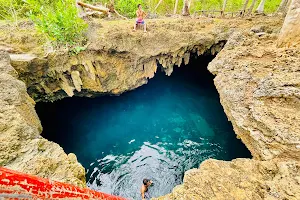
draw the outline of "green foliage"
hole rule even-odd
[[[78,46],[76,46],[70,50],[70,54],[73,55],[77,55],[82,51],[86,50],[86,47]]]
[[[26,2],[30,7],[30,17],[35,23],[38,30],[45,34],[53,41],[57,44],[67,44],[72,45],[83,40],[83,34],[87,27],[87,24],[83,20],[78,17],[78,12],[73,0],[26,0]]]
[[[226,11],[237,11],[242,9],[244,4],[244,1],[246,0],[233,0],[235,1],[231,0],[228,0],[228,2],[226,6]]]
[[[115,7],[121,14],[125,15],[130,18],[134,18],[136,15],[137,6],[138,4],[142,4],[143,6],[143,0],[119,0],[115,2]]]
[[[223,4],[223,0],[197,0],[192,4],[190,9],[191,13],[194,13],[195,11],[204,10],[219,10],[221,9]]]
[[[55,17],[47,14],[51,11],[59,12],[53,8],[57,8],[59,3],[67,5],[63,10],[63,14],[65,19],[72,18],[69,14],[74,14],[75,12],[74,0],[7,0],[0,0],[0,19],[3,19],[17,21],[17,19],[25,17],[31,10],[31,15],[39,16],[44,15],[45,21],[47,17],[51,18]],[[154,12],[155,7],[160,0],[114,0],[115,4],[115,8],[122,14],[128,17],[132,18],[136,17],[135,12],[137,8],[137,4],[143,4],[143,9],[147,12]],[[192,14],[196,11],[203,10],[220,10],[223,4],[223,0],[192,0],[190,11]],[[174,9],[175,1],[177,0],[163,0],[159,7],[155,12],[161,15],[168,14],[172,14]],[[237,11],[242,9],[244,3],[244,0],[228,0],[227,2],[226,11]],[[265,7],[265,13],[272,13],[276,11],[281,1],[282,0],[266,0]],[[112,2],[109,0],[85,0],[85,2],[90,3],[99,3],[103,5]],[[183,0],[179,0],[177,12],[179,14],[181,13],[183,4]],[[255,5],[254,10],[259,6],[260,0],[257,0]],[[248,7],[249,8],[253,0],[249,0]],[[60,18],[57,14],[55,18]],[[78,22],[79,24],[78,20],[74,20]]]
[[[29,10],[28,6],[25,4],[23,0],[0,0],[0,19],[17,21],[20,18],[22,18],[26,16],[26,14]]]
[[[272,13],[276,12],[276,11],[278,8],[281,2],[281,0],[267,0],[265,4],[265,13]]]
[[[115,0],[116,9],[126,16],[131,17],[135,17],[136,5],[140,3],[142,4],[145,11],[148,12],[153,12],[156,5],[158,4],[159,0],[149,0],[145,1],[141,0]],[[223,5],[223,0],[192,0],[190,11],[192,14],[196,11],[203,10],[221,10]],[[168,14],[173,14],[175,2],[177,0],[163,0],[156,11],[156,13],[161,15]],[[231,12],[237,11],[241,10],[244,4],[245,0],[227,0],[226,11]],[[265,13],[272,13],[276,11],[281,1],[282,0],[267,0],[265,4]],[[182,13],[183,0],[179,0],[178,4],[177,13],[178,14]],[[109,0],[89,0],[91,1],[104,3]],[[255,5],[254,10],[259,6],[260,0],[257,0]],[[249,8],[253,0],[249,0],[247,8]]]
[[[148,10],[148,8],[149,4],[145,4],[144,0],[114,0],[114,5],[117,11],[121,14],[127,17],[132,18],[136,17],[136,13],[137,7],[138,4],[142,4],[144,10]],[[85,2],[95,4],[101,4],[103,5],[111,3],[111,0],[88,0]],[[171,1],[173,0],[169,0]]]

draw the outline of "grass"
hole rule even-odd
[[[0,20],[2,19],[17,23],[19,19],[25,18],[29,18],[35,23],[37,30],[47,36],[54,44],[63,45],[75,46],[83,43],[85,39],[84,34],[87,28],[87,24],[83,20],[78,17],[77,9],[73,0],[0,0]],[[114,0],[115,8],[122,14],[130,18],[135,18],[135,12],[137,8],[137,4],[141,4],[147,13],[155,13],[159,15],[173,14],[174,8],[175,0],[163,0],[162,2],[155,12],[154,9],[159,1],[160,0]],[[190,9],[191,13],[200,10],[221,10],[223,4],[223,0],[192,0]],[[237,11],[242,9],[244,0],[228,0],[226,11]],[[267,0],[265,6],[265,13],[272,13],[276,11],[281,1],[282,0]],[[98,3],[105,4],[110,2],[110,0],[81,0],[90,3]],[[178,5],[177,14],[180,14],[183,6],[183,0],[179,0]],[[254,10],[258,7],[260,0],[257,0]],[[249,8],[253,0],[250,0],[248,6]]]

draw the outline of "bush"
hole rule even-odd
[[[72,45],[81,41],[84,39],[83,34],[87,27],[87,25],[83,20],[78,17],[78,12],[74,0],[26,0],[31,9],[30,13],[30,17],[34,22],[38,30],[45,34],[53,41],[58,44],[67,44]]]
[[[0,0],[0,19],[5,20],[11,20],[16,21],[20,18],[24,18],[29,10],[28,5],[25,4],[23,0]]]
[[[118,0],[115,5],[115,8],[122,14],[130,18],[132,18],[136,17],[136,12],[138,3],[143,5],[143,0]]]

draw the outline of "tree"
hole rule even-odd
[[[243,6],[242,12],[243,16],[245,12],[248,4],[249,2],[249,0],[245,0],[245,2]]]
[[[261,0],[261,1],[257,9],[256,10],[257,13],[262,14],[264,13],[264,9],[265,1],[267,0]]]
[[[286,15],[291,2],[291,0],[282,0],[279,7],[278,8],[276,12],[278,14]]]
[[[253,0],[248,12],[249,16],[252,12],[254,7],[257,0]]]
[[[286,17],[282,28],[278,39],[278,45],[279,47],[296,45],[300,45],[300,0],[292,0],[291,4],[290,6]]]
[[[174,14],[173,12],[174,16],[177,12],[178,4],[178,0],[176,0],[175,3],[174,10]]]
[[[185,16],[189,16],[190,15],[189,8],[189,0],[183,0],[184,2],[183,1],[183,6],[182,15]]]
[[[227,0],[224,0],[223,3],[222,11],[222,15],[226,14],[225,13],[225,10],[227,2]]]
[[[155,12],[159,6],[162,2],[162,0],[160,0],[154,9]]]
[[[287,0],[282,0],[279,7],[278,8],[276,12],[277,13],[283,13],[284,9],[286,8]]]

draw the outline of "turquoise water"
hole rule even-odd
[[[133,199],[140,199],[139,193],[143,178],[153,179],[154,185],[148,190],[152,197],[168,194],[174,186],[182,183],[184,172],[192,168],[198,167],[203,160],[210,158],[229,160],[239,157],[250,157],[250,153],[235,135],[230,124],[227,119],[220,104],[218,94],[213,84],[213,77],[206,69],[208,62],[213,58],[204,56],[202,59],[192,60],[191,65],[175,68],[174,73],[169,77],[160,72],[144,86],[120,96],[105,96],[94,98],[68,98],[52,103],[38,103],[36,107],[44,128],[42,136],[61,145],[67,153],[74,152],[79,160],[87,170],[87,186],[93,189]]]

